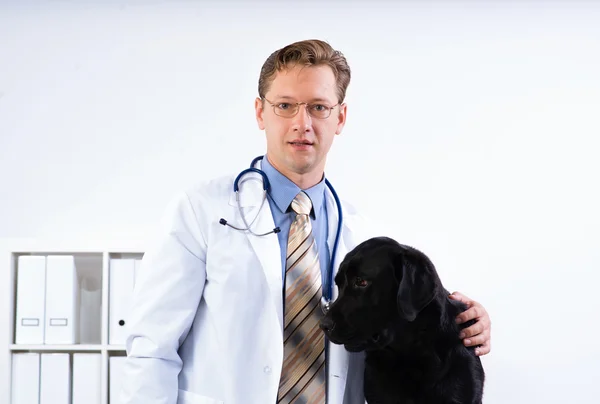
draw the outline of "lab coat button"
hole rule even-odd
[[[271,373],[271,368],[269,366],[265,366],[264,369],[264,373],[269,374]]]

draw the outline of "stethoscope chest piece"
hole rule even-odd
[[[326,299],[326,298],[322,296],[320,300],[320,305],[322,310],[324,314],[327,314],[329,310],[330,306],[330,301]]]

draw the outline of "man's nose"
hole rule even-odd
[[[308,111],[308,106],[304,104],[299,105],[299,110],[293,118],[293,124],[294,130],[302,132],[306,132],[310,131],[311,126],[312,122],[312,119]]]
[[[320,321],[319,325],[322,330],[327,333],[333,331],[335,327],[335,323],[331,317],[329,316],[324,316]]]

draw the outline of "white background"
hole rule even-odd
[[[290,42],[308,38],[323,38],[346,54],[354,74],[348,92],[348,123],[342,135],[335,140],[326,172],[339,194],[384,226],[385,234],[424,250],[434,261],[448,289],[461,291],[484,304],[493,320],[493,350],[483,360],[487,373],[485,403],[598,403],[600,360],[597,284],[600,280],[600,164],[598,160],[600,128],[600,2],[475,2],[429,2],[303,1],[299,2],[119,1],[57,1],[0,1],[0,237],[57,240],[105,239],[142,240],[150,236],[172,194],[203,179],[245,168],[253,157],[264,152],[264,135],[255,125],[253,106],[260,66],[272,51]],[[0,310],[9,303],[3,297]]]

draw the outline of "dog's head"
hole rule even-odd
[[[376,237],[368,240],[360,244],[348,253],[340,265],[335,281],[339,291],[338,297],[331,305],[328,312],[319,324],[327,336],[333,343],[342,344],[350,351],[360,351],[371,346],[380,347],[387,345],[393,337],[391,324],[397,325],[403,321],[412,323],[418,315],[435,297],[442,287],[435,269],[429,258],[416,249],[402,245],[388,237]]]

